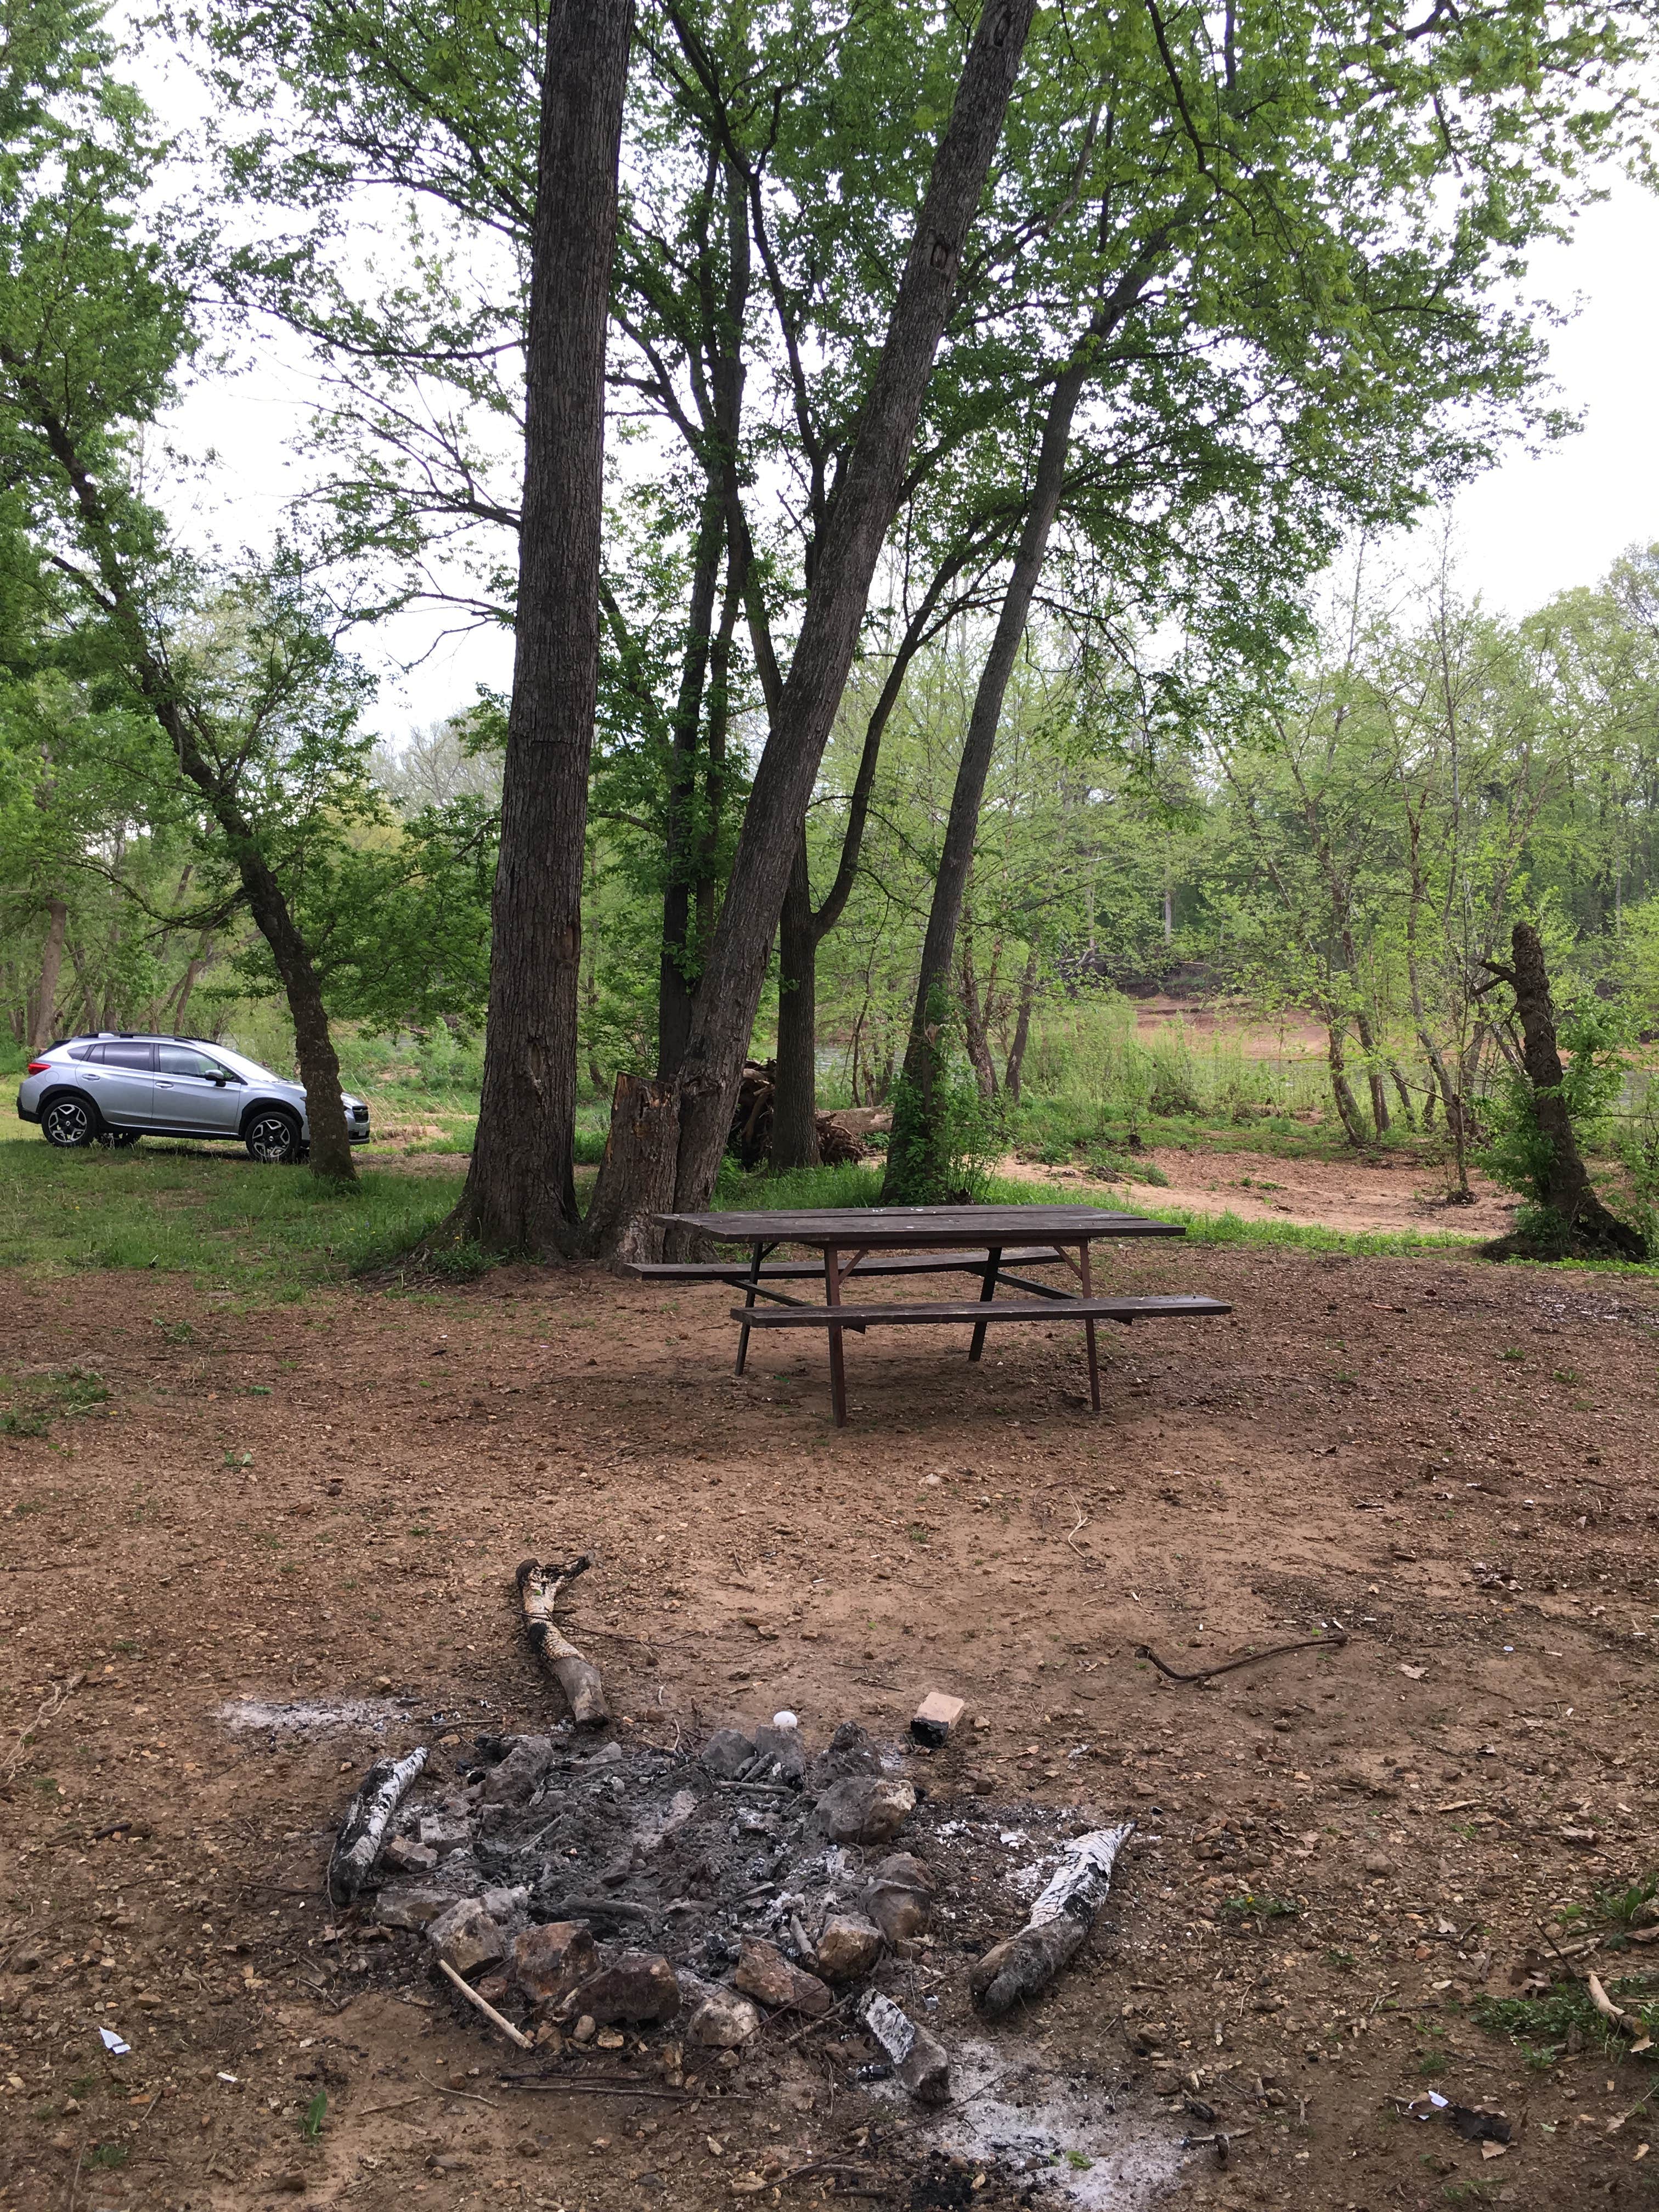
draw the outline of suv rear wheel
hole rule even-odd
[[[252,1158],[264,1164],[289,1164],[298,1159],[301,1153],[301,1126],[292,1115],[278,1109],[267,1109],[258,1111],[248,1123],[243,1134],[246,1149]]]
[[[95,1108],[89,1102],[72,1093],[62,1093],[52,1099],[42,1112],[40,1126],[48,1142],[61,1148],[79,1148],[91,1144],[99,1134],[102,1123]]]

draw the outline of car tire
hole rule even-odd
[[[85,1148],[98,1138],[103,1127],[96,1106],[73,1091],[59,1093],[47,1102],[41,1112],[40,1127],[47,1141],[60,1149]]]
[[[258,1109],[249,1121],[244,1131],[244,1142],[251,1158],[263,1164],[287,1164],[297,1161],[301,1152],[301,1127],[295,1117],[278,1108]]]

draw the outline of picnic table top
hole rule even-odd
[[[1076,1243],[1116,1237],[1184,1235],[1181,1224],[1088,1206],[1030,1205],[866,1207],[656,1214],[656,1224],[695,1230],[718,1240],[866,1248],[979,1246],[1037,1241]]]

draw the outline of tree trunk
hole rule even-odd
[[[779,992],[773,1122],[770,1156],[774,1169],[816,1166],[820,1159],[816,1116],[815,935],[805,836],[802,829],[782,908],[779,931]]]
[[[48,927],[43,950],[38,993],[28,1047],[33,1055],[43,1051],[51,1042],[66,934],[67,908],[64,902],[53,896],[46,901]]]
[[[806,929],[794,914],[797,871],[793,871],[780,928],[780,1028],[775,1089],[775,1127],[811,1130],[812,1161],[817,1158],[815,1101],[817,1055],[808,1056],[785,1042],[783,990],[794,990],[815,1012],[817,949],[840,920],[855,879],[884,733],[915,654],[943,620],[936,611],[945,587],[964,564],[965,556],[942,566],[908,627],[870,717],[852,790],[835,879],[816,914],[805,904]]]
[[[1082,351],[1056,381],[1045,420],[1031,501],[989,652],[980,678],[956,780],[921,959],[903,1073],[905,1080],[925,1102],[924,1112],[932,1116],[932,1073],[937,1058],[934,1011],[948,982],[983,797],[1005,698],[1062,494],[1073,418],[1088,374],[1089,356]],[[912,1153],[907,1147],[890,1155],[883,1195],[886,1204],[905,1202],[904,1162]]]
[[[1035,938],[1029,950],[1019,991],[1014,1035],[1007,1057],[1005,1075],[1005,1089],[1014,1105],[1020,1103],[1024,1060],[1028,1048],[1030,1025],[1040,968],[1039,946]]]
[[[1498,971],[1511,986],[1522,1031],[1524,1070],[1532,1087],[1538,1134],[1545,1140],[1545,1158],[1535,1179],[1537,1200],[1560,1219],[1564,1247],[1582,1246],[1609,1249],[1634,1261],[1647,1257],[1644,1238],[1612,1214],[1595,1194],[1578,1148],[1565,1093],[1565,1074],[1559,1055],[1553,1012],[1541,939],[1531,925],[1516,923],[1512,932],[1510,969]]]
[[[499,856],[492,904],[493,939],[484,1072],[478,1124],[465,1190],[441,1234],[548,1259],[574,1253],[580,1234],[572,1173],[587,784],[597,702],[605,352],[623,102],[633,21],[632,0],[555,0],[548,16],[541,105],[526,356],[526,451],[514,684],[505,757]]]
[[[251,915],[270,947],[282,982],[294,1028],[301,1079],[306,1090],[312,1172],[325,1180],[347,1183],[356,1179],[342,1093],[339,1068],[319,977],[308,949],[293,919],[273,872],[248,840],[238,854],[240,874]]]
[[[959,953],[960,994],[963,1013],[964,1042],[981,1097],[988,1101],[996,1097],[997,1076],[990,1049],[988,1030],[994,977],[981,1000],[973,955],[970,930],[963,933]]]
[[[650,1213],[672,1208],[678,1140],[678,1091],[674,1082],[655,1082],[624,1073],[617,1077],[605,1158],[586,1224],[593,1248],[618,1265],[654,1256],[660,1240],[650,1223]],[[617,1193],[628,1194],[628,1204],[620,1205]]]
[[[665,830],[664,924],[659,977],[658,1075],[665,1080],[677,1072],[690,1035],[693,988],[695,884],[702,841],[697,834],[694,806],[696,763],[724,535],[724,501],[719,486],[712,483],[705,495],[695,556],[685,649],[673,723]]]
[[[1361,1115],[1346,1076],[1343,1036],[1340,1025],[1333,1022],[1328,1024],[1328,1056],[1333,1097],[1348,1142],[1357,1148],[1364,1146],[1367,1138]]]
[[[675,1206],[690,1209],[705,1203],[716,1176],[799,831],[854,652],[874,570],[902,489],[904,470],[960,266],[962,248],[978,206],[1030,27],[1036,0],[993,0],[981,14],[967,57],[950,122],[938,149],[883,349],[825,527],[795,649],[751,789],[719,923],[704,965],[682,1077]],[[622,1194],[605,1189],[611,1219],[640,1210]]]

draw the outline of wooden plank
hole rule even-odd
[[[659,1214],[653,1217],[659,1224],[690,1230],[721,1241],[750,1243],[757,1241],[872,1248],[983,1246],[1044,1237],[1070,1243],[1090,1238],[1185,1235],[1182,1225],[1096,1207],[1024,1206],[822,1209],[795,1211]]]
[[[889,1254],[882,1256],[866,1255],[854,1271],[854,1278],[976,1271],[988,1262],[988,1249],[963,1249],[941,1253]],[[632,1262],[623,1271],[646,1282],[746,1282],[750,1277],[750,1262],[738,1257],[729,1261],[708,1262]],[[823,1277],[822,1263],[817,1260],[763,1262],[758,1281],[817,1281]],[[1063,1255],[1050,1245],[1005,1249],[1001,1262],[1004,1269],[1012,1265],[1032,1267],[1060,1264]]]
[[[980,1327],[991,1322],[1052,1322],[1055,1321],[1105,1319],[1129,1322],[1136,1319],[1222,1315],[1232,1311],[1231,1303],[1200,1296],[1074,1297],[1061,1299],[943,1302],[918,1302],[904,1304],[792,1307],[785,1310],[732,1308],[732,1316],[757,1328],[823,1326],[964,1325]]]

